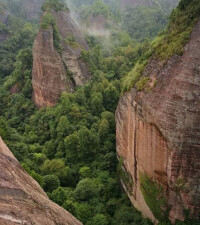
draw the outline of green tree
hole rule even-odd
[[[80,180],[76,187],[76,189],[74,191],[74,195],[76,199],[81,200],[88,200],[94,197],[98,196],[98,188],[97,184],[96,184],[94,179],[85,178],[85,179]]]
[[[98,214],[94,216],[90,221],[85,224],[87,225],[108,225],[109,223],[105,215],[101,214]]]
[[[78,134],[80,150],[81,157],[85,162],[90,161],[91,161],[95,154],[98,147],[98,138],[94,131],[87,129],[89,128],[83,127],[78,131]]]
[[[65,167],[65,164],[63,160],[61,159],[55,159],[51,160],[45,160],[45,161],[42,167],[42,171],[46,174],[54,174],[58,176],[59,176],[62,171]]]
[[[67,195],[64,189],[65,188],[59,187],[57,189],[53,191],[51,195],[51,199],[55,202],[60,205],[63,205],[64,203],[67,199]]]
[[[53,175],[47,175],[43,177],[44,183],[44,190],[47,192],[51,192],[56,189],[60,186],[60,182],[57,176]]]

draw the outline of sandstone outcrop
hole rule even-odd
[[[81,53],[82,49],[88,50],[89,48],[85,40],[82,35],[77,26],[70,16],[70,13],[66,11],[61,11],[57,12],[53,11],[51,13],[56,22],[59,34],[61,37],[60,44],[62,49],[59,53],[54,44],[54,31],[52,27],[50,27],[47,29],[40,29],[40,30],[35,40],[33,50],[33,70],[32,74],[33,94],[33,101],[37,107],[50,106],[54,105],[59,99],[60,95],[63,91],[71,92],[74,90],[75,86],[79,86],[84,84],[90,79],[90,75],[88,71],[86,63],[83,62],[81,58]]]
[[[80,225],[83,223],[80,222],[69,213],[62,208],[56,204],[49,200],[47,196],[36,181],[26,173],[19,163],[7,147],[0,137],[0,166],[1,170],[0,179],[0,224],[3,225],[26,224],[45,225],[53,225],[57,224],[64,225]]]
[[[144,72],[143,76],[149,76],[153,82],[157,79],[157,85],[151,90],[138,92],[134,88],[120,99],[116,113],[116,124],[117,152],[119,157],[123,159],[124,167],[130,175],[132,180],[132,184],[129,196],[134,205],[146,216],[155,221],[155,218],[142,193],[141,175],[145,174],[154,181],[156,185],[162,186],[169,210],[169,218],[173,223],[176,219],[184,221],[185,215],[185,210],[188,210],[191,219],[198,219],[200,214],[200,111],[200,53],[199,49],[200,45],[200,20],[193,31],[189,41],[185,47],[183,56],[174,56],[164,65],[158,61],[151,59]]]

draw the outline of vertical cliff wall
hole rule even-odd
[[[60,224],[61,225],[80,225],[83,224],[76,219],[72,215],[56,204],[50,201],[47,196],[35,180],[32,179],[24,170],[7,147],[0,137],[0,167],[1,171],[0,176],[0,224],[5,225],[21,224],[50,225]]]
[[[59,98],[61,93],[64,91],[72,92],[76,86],[82,85],[90,79],[90,75],[87,68],[87,65],[82,61],[80,56],[82,49],[88,50],[89,48],[86,42],[78,28],[75,23],[70,16],[69,11],[61,11],[57,12],[52,9],[51,15],[55,23],[55,27],[51,26],[47,26],[49,27],[44,29],[41,28],[35,40],[33,48],[33,70],[32,74],[33,94],[33,98],[35,105],[39,107],[46,106],[50,106],[55,104]],[[55,43],[55,35],[59,35],[59,39],[57,41],[59,45],[60,51],[56,48]]]
[[[150,90],[137,92],[134,88],[120,99],[116,113],[116,121],[117,153],[123,162],[122,169],[126,171],[127,176],[132,180],[131,185],[124,182],[130,198],[135,206],[142,211],[144,215],[154,220],[168,216],[173,223],[177,219],[184,221],[187,210],[191,218],[198,219],[200,214],[200,119],[200,24],[200,20],[195,27],[188,43],[185,47],[184,52],[182,56],[174,56],[164,65],[158,61],[151,59],[144,72],[143,76],[149,76],[152,83],[156,80],[158,84]]]

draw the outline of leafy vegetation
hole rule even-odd
[[[154,43],[155,47],[155,56],[160,59],[163,60],[167,59],[173,55],[175,54],[180,55],[183,53],[183,49],[189,38],[195,24],[199,18],[200,14],[200,3],[198,0],[194,0],[190,1],[184,0],[186,1],[181,1],[179,5],[172,13],[170,17],[170,21],[167,29],[166,30],[161,36],[159,41]]]
[[[119,161],[117,169],[118,173],[119,176],[121,180],[125,186],[127,190],[125,191],[128,191],[129,195],[132,195],[133,187],[133,180],[131,174],[127,171],[125,166],[124,163],[123,158],[120,158]]]
[[[52,10],[59,11],[64,11],[68,10],[67,11],[69,10],[66,5],[64,1],[58,0],[45,0],[45,1],[42,7],[42,11]]]
[[[142,91],[145,80],[139,80],[142,75],[143,69],[146,64],[151,57],[153,57],[164,62],[169,59],[173,55],[182,55],[183,51],[185,45],[189,39],[191,33],[200,15],[200,2],[197,0],[193,0],[191,1],[181,1],[178,7],[172,13],[170,17],[169,25],[158,37],[154,39],[146,52],[142,56],[132,71],[128,73],[123,80],[123,85],[122,92],[129,90],[137,84],[137,89]]]
[[[8,76],[2,80],[1,91],[2,106],[0,110],[3,116],[1,119],[0,134],[26,170],[44,189],[48,194],[51,199],[59,204],[69,211],[85,224],[116,224],[127,225],[135,222],[139,225],[148,224],[152,224],[147,220],[142,218],[141,214],[133,208],[126,195],[122,192],[117,174],[117,161],[115,151],[115,123],[114,112],[119,98],[120,90],[120,82],[118,81],[123,75],[125,66],[129,71],[131,68],[132,60],[137,54],[133,51],[131,46],[120,48],[119,54],[115,53],[111,57],[106,58],[98,45],[91,49],[90,53],[84,52],[83,56],[90,66],[93,76],[92,80],[83,87],[79,88],[72,94],[63,93],[59,102],[55,107],[37,110],[33,106],[31,102],[31,88],[28,92],[24,91],[26,80],[30,81],[30,73],[29,68],[32,68],[31,59],[32,55],[28,48],[21,51],[17,57],[17,62],[14,66],[14,71]],[[9,91],[17,82],[22,92],[10,95]],[[118,66],[122,67],[121,70],[117,71]],[[122,51],[127,48],[126,54]]]
[[[140,174],[141,190],[145,200],[147,204],[156,218],[160,221],[165,221],[168,217],[167,212],[166,197],[164,194],[164,192],[163,187],[154,181],[146,174]]]
[[[37,30],[33,23],[23,25],[17,33],[0,46],[0,134],[25,169],[41,186],[47,193],[52,200],[70,212],[86,225],[148,225],[152,224],[148,219],[144,219],[141,214],[133,207],[121,188],[119,174],[130,191],[133,184],[129,174],[123,170],[123,161],[121,159],[117,169],[117,164],[115,136],[115,111],[121,91],[126,91],[136,85],[138,90],[142,90],[149,79],[141,77],[143,71],[148,60],[152,54],[162,58],[169,57],[168,50],[162,50],[168,53],[161,55],[157,47],[163,43],[167,49],[170,42],[164,40],[174,40],[175,36],[171,39],[172,21],[176,24],[174,30],[182,20],[179,16],[183,18],[185,24],[188,10],[192,16],[189,25],[193,26],[199,12],[191,9],[198,1],[183,1],[171,16],[171,20],[166,39],[162,33],[152,44],[143,37],[138,41],[133,39],[128,33],[121,30],[111,33],[112,47],[107,51],[95,37],[87,37],[92,50],[82,52],[82,59],[86,61],[92,74],[92,80],[84,86],[76,89],[73,94],[63,93],[59,101],[55,107],[36,110],[31,101],[32,89],[31,80],[32,58],[32,45]],[[160,186],[145,175],[141,175],[142,191],[147,202],[155,216],[161,220],[161,225],[171,224],[166,220],[166,215],[161,208],[166,203]],[[63,5],[55,1],[47,1],[42,10],[47,10],[42,21],[41,28],[46,29],[53,26],[54,44],[59,49],[60,38],[55,21],[50,12],[52,8],[56,11],[63,10]],[[95,3],[103,6],[99,8],[94,8],[94,12],[109,15],[107,8],[100,3]],[[148,36],[147,34],[151,28],[151,24],[147,23],[146,35],[151,38],[159,31],[153,32]],[[66,42],[70,45],[75,45],[74,37],[68,36]],[[177,222],[177,225],[196,224],[189,220],[185,222]],[[76,0],[76,4],[93,3],[93,0],[82,1]],[[180,180],[177,184],[177,190],[184,188],[184,183]],[[11,93],[11,89],[17,85],[19,91]],[[111,0],[106,2],[112,6],[115,2]],[[178,32],[182,32],[184,26]]]
[[[146,85],[150,80],[150,78],[148,77],[143,77],[143,78],[139,80],[136,84],[136,87],[138,91],[140,91],[144,90],[144,89]]]
[[[97,0],[99,1],[95,1],[91,6],[86,7],[82,13],[82,18],[85,19],[89,16],[89,15],[94,17],[100,15],[105,17],[103,18],[110,18],[108,17],[112,15],[111,14],[110,10],[106,4],[104,4],[101,0]]]
[[[60,41],[61,43],[61,38],[57,27],[55,18],[52,16],[51,12],[47,11],[47,13],[46,11],[42,19],[42,21],[40,27],[43,29],[48,29],[52,27],[53,31],[53,37],[54,45],[58,51],[59,53],[62,49],[61,45]]]
[[[71,32],[70,34],[68,34],[65,40],[65,42],[68,46],[75,47],[73,48],[79,47],[79,45],[76,41],[74,36]]]

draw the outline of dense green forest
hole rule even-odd
[[[168,5],[160,5],[158,0],[153,8],[140,7],[136,9],[127,9],[121,14],[120,21],[115,21],[121,25],[113,32],[111,41],[112,45],[111,50],[106,51],[101,42],[97,38],[90,36],[86,37],[91,51],[83,51],[81,56],[88,64],[92,77],[91,81],[82,87],[77,88],[74,93],[63,93],[58,103],[53,107],[36,109],[31,101],[32,93],[31,75],[32,71],[32,49],[34,38],[39,28],[37,22],[31,21],[27,24],[22,14],[13,14],[13,22],[5,27],[12,36],[0,45],[0,134],[26,171],[38,182],[52,200],[60,205],[71,213],[86,225],[148,225],[152,224],[150,220],[144,218],[132,205],[120,184],[120,164],[117,159],[115,137],[115,112],[121,93],[131,88],[136,84],[137,90],[142,90],[146,82],[141,76],[144,67],[152,55],[164,61],[173,54],[182,54],[178,50],[184,46],[199,15],[200,5],[198,0],[189,1],[182,0],[177,9],[171,14],[169,26],[155,39],[151,41],[167,23]],[[101,13],[115,20],[115,15],[118,15],[119,6],[113,0],[107,1],[105,6],[101,1],[102,11],[94,7],[97,2],[91,6],[94,0],[81,1],[83,7],[79,12],[90,13]],[[177,221],[176,225],[198,225],[198,222],[188,220],[184,222]],[[165,218],[159,225],[167,225],[171,223]],[[3,10],[14,7],[4,2]],[[13,85],[17,87],[17,93],[11,94]],[[80,0],[74,0],[73,5],[80,4]],[[109,9],[115,5],[115,13]],[[169,33],[174,23],[173,32]],[[170,47],[168,43],[172,43],[174,47]],[[20,6],[16,3],[15,7]]]

